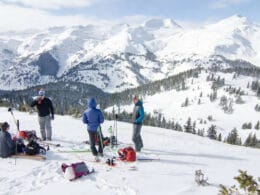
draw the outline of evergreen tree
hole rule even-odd
[[[227,98],[224,94],[220,99],[220,101],[219,105],[225,107],[223,106],[227,106],[227,101],[228,103]]]
[[[249,123],[245,123],[242,125],[242,129],[249,129]]]
[[[211,125],[211,126],[208,130],[208,136],[211,140],[212,139],[216,140],[217,136],[216,125]]]
[[[184,124],[184,128],[185,132],[190,133],[192,133],[192,127],[191,123],[192,125],[191,118],[189,117],[185,125]]]
[[[217,140],[221,142],[222,140],[222,135],[223,134],[219,133]]]
[[[189,104],[189,100],[187,96],[184,103],[183,102],[181,106],[183,107],[187,107]]]
[[[192,133],[195,134],[196,134],[196,121],[194,121],[192,127]]]
[[[246,139],[244,143],[244,146],[251,146],[252,140],[252,134],[250,133]]]
[[[182,90],[185,90],[186,89],[186,85],[184,79],[181,84],[182,86]]]
[[[258,87],[257,92],[256,96],[257,94],[257,97],[260,97],[260,87]]]
[[[237,104],[243,104],[244,102],[244,101],[240,95],[238,95],[235,101]]]
[[[252,124],[253,123],[249,122],[247,127],[249,128],[247,129],[252,129]]]
[[[210,115],[206,118],[210,121],[214,120],[213,119],[212,115]],[[205,123],[205,122],[204,121],[204,123]]]
[[[257,130],[259,130],[260,128],[260,122],[258,120],[254,128]]]
[[[239,136],[238,135],[237,130],[235,127],[229,134],[226,140],[227,142],[227,143],[235,145],[241,145]]]
[[[252,147],[256,147],[256,146],[258,142],[256,135],[257,134],[254,134],[251,140],[250,146]]]
[[[260,105],[257,104],[255,107],[255,110],[258,112],[260,112]]]

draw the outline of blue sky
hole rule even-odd
[[[117,19],[121,17],[138,15],[151,17],[155,16],[164,17],[169,17],[173,19],[179,20],[183,20],[193,22],[204,22],[210,20],[216,20],[228,17],[235,14],[240,14],[247,17],[253,21],[260,21],[260,16],[259,12],[260,8],[260,0],[191,0],[109,0],[99,1],[83,8],[69,8],[58,10],[53,11],[54,14],[81,14],[89,16],[94,16],[103,19]]]
[[[33,26],[39,24],[43,27],[50,25],[84,24],[94,21],[118,21],[122,22],[137,21],[141,21],[146,18],[157,17],[164,17],[171,18],[179,22],[194,24],[203,24],[209,22],[213,22],[233,15],[238,14],[248,17],[252,21],[260,23],[260,14],[258,13],[260,9],[260,0],[43,0],[0,0],[0,17],[6,19],[7,21],[0,20],[0,28],[5,26],[4,24],[20,24],[20,27],[25,26]],[[11,26],[6,25],[5,29]]]
[[[238,14],[244,15],[250,19],[260,21],[260,16],[259,12],[260,8],[260,0],[224,0],[220,1],[204,0],[124,0],[112,1],[110,2],[106,1],[105,3],[98,3],[81,11],[90,15],[95,15],[102,18],[110,18],[112,19],[124,16],[136,15],[155,16],[169,17],[174,19],[199,22],[207,21],[207,20],[212,18],[219,19],[231,16],[231,15]]]

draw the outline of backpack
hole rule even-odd
[[[132,162],[136,161],[136,153],[134,149],[130,146],[128,147],[119,149],[118,152],[120,159],[126,161]]]
[[[39,139],[36,135],[36,131],[32,130],[20,130],[18,133],[18,137],[23,139],[25,140],[32,141],[30,140],[35,140]]]
[[[64,177],[71,181],[94,172],[94,169],[91,170],[93,171],[89,171],[89,170],[86,164],[84,163],[86,162],[79,162],[77,163],[73,163],[70,165],[65,164],[63,163],[61,167],[63,172],[64,172]]]
[[[25,145],[22,139],[17,139],[16,144],[16,153],[24,153],[25,151],[26,146]]]
[[[46,152],[45,148],[41,147],[36,141],[31,140],[26,146],[25,149],[25,153],[29,155],[34,155],[42,153],[42,154],[46,154]]]

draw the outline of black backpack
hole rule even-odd
[[[27,145],[25,149],[25,153],[29,155],[33,155],[40,154],[40,153],[45,154],[46,152],[47,151],[36,142],[37,141],[31,140]]]

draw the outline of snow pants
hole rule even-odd
[[[141,149],[143,146],[143,142],[141,136],[141,132],[142,124],[133,124],[133,134],[132,139],[135,145],[135,149],[137,152],[141,151]]]
[[[40,129],[42,140],[46,140],[47,137],[47,140],[51,140],[52,134],[51,118],[49,115],[48,116],[42,117],[40,117],[38,118]]]
[[[99,154],[97,153],[103,154],[103,148],[102,144],[101,144],[103,140],[102,141],[102,136],[100,140],[99,133],[96,131],[88,131],[89,134],[90,148],[93,155],[96,156]],[[96,146],[96,140],[98,140],[98,152],[97,150],[95,144]]]

